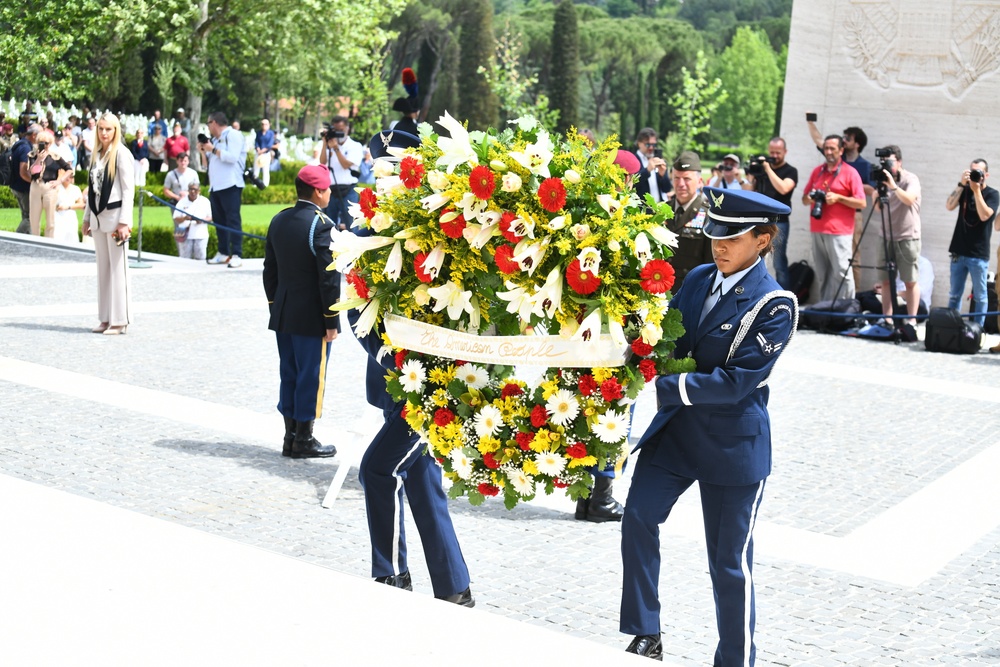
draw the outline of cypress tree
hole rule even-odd
[[[484,130],[499,123],[499,115],[498,101],[483,73],[478,72],[480,67],[490,69],[495,50],[495,40],[492,23],[493,15],[492,0],[470,0],[464,4],[461,25],[460,47],[461,51],[458,68],[458,121],[468,121],[469,129],[477,129]]]
[[[552,36],[550,100],[552,108],[559,111],[559,117],[556,126],[557,131],[565,132],[571,127],[579,127],[578,99],[580,66],[579,61],[579,35],[578,22],[574,3],[570,0],[562,0],[555,10]]]

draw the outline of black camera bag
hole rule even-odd
[[[838,299],[834,301],[822,301],[800,310],[799,323],[799,328],[812,329],[829,332],[842,332],[856,325],[859,316],[861,312],[859,300],[855,299]]]
[[[788,284],[782,287],[794,293],[800,303],[807,303],[809,298],[811,287],[815,277],[815,272],[806,260],[801,260],[788,266]]]
[[[1000,308],[998,308],[998,299],[995,281],[989,281],[987,285],[987,312],[997,312]],[[996,316],[986,316],[984,330],[985,333],[994,334],[1000,333],[1000,317]]]
[[[926,324],[925,337],[925,347],[928,351],[961,354],[977,354],[981,347],[982,327],[976,322],[966,321],[957,310],[943,307],[932,308]]]

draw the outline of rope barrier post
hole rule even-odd
[[[144,189],[139,189],[138,216],[138,229],[137,252],[136,259],[128,264],[130,268],[151,268],[152,264],[142,261],[142,242],[143,220],[143,207],[144,195],[149,193]]]

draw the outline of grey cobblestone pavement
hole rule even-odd
[[[267,321],[258,260],[237,270],[151,257],[152,268],[131,270],[134,322],[125,337],[94,336],[96,284],[89,255],[16,242],[0,236],[0,357],[204,402],[205,415],[159,416],[122,390],[120,410],[61,388],[40,388],[25,380],[0,379],[0,473],[43,485],[362,577],[369,577],[369,551],[362,495],[355,472],[350,474],[332,510],[319,505],[342,459],[294,461],[280,457],[281,423],[276,411],[277,355]],[[767,483],[756,550],[758,665],[1000,665],[1000,504],[978,507],[960,502],[967,489],[935,496],[969,509],[952,516],[915,518],[923,543],[938,546],[935,531],[963,526],[974,512],[979,523],[965,531],[968,543],[915,583],[858,574],[858,570],[796,556],[795,546],[816,537],[837,544],[909,499],[945,485],[961,465],[1000,446],[999,355],[952,356],[925,352],[922,343],[897,345],[799,331],[772,376],[771,414],[775,432],[774,471]],[[508,511],[498,502],[476,508],[457,500],[451,510],[472,576],[478,605],[489,612],[602,644],[625,647],[628,639],[616,631],[620,588],[619,526],[574,521],[568,499],[550,498]],[[710,665],[715,639],[712,597],[692,491],[664,527],[662,589],[665,656],[678,665]],[[320,433],[332,439],[348,433],[366,413],[361,382],[364,360],[361,348],[347,334],[335,343]],[[250,438],[223,417],[213,421],[213,407],[241,409],[274,425]],[[431,595],[416,531],[408,530],[416,594]],[[860,555],[863,562],[897,557],[896,552],[873,549]],[[642,396],[636,423],[651,419],[652,396]],[[978,469],[978,477],[995,486],[1000,469]],[[922,550],[899,560],[900,567],[928,557]],[[618,499],[627,496],[628,474],[615,485]]]

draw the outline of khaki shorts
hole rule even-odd
[[[899,279],[906,283],[914,283],[918,281],[918,261],[921,250],[921,239],[908,239],[892,242],[895,253],[895,260]],[[881,267],[886,266],[885,245],[880,238],[877,243],[877,253],[876,266]],[[885,280],[887,271],[883,268],[879,268],[879,275]]]

